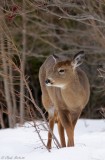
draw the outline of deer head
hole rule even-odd
[[[69,80],[73,80],[73,77],[77,68],[82,64],[85,56],[83,51],[78,52],[77,55],[76,53],[72,59],[60,60],[59,57],[60,56],[52,55],[55,62],[55,63],[51,72],[47,75],[46,80],[45,82],[47,86],[51,86],[63,88],[71,81]]]

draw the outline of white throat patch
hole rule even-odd
[[[48,111],[50,117],[53,117],[54,116],[55,108],[53,106],[49,108]]]

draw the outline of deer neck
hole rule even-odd
[[[66,88],[62,88],[61,91],[62,99],[68,108],[69,109],[74,110],[78,107],[80,107],[83,102],[81,101],[81,97],[85,96],[84,95],[84,90],[80,82],[78,75],[74,75],[76,76],[71,80],[70,78],[70,82],[64,87]]]
[[[68,83],[65,87],[61,89],[62,94],[63,94],[67,93],[68,95],[68,92],[72,93],[70,92],[74,93],[72,92],[77,93],[79,93],[81,90],[81,86],[82,88],[78,75],[78,74],[75,70],[74,76],[73,74],[72,79],[70,76],[70,81]]]

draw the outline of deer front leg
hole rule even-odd
[[[68,148],[70,146],[74,146],[74,128],[71,117],[70,112],[67,110],[60,110],[59,113],[60,119],[63,127],[65,128],[68,139]]]
[[[66,131],[68,138],[68,142],[67,146],[70,147],[74,146],[74,129],[69,126],[70,127],[65,128],[66,130]]]
[[[60,138],[61,144],[62,147],[66,147],[65,137],[64,132],[64,128],[61,123],[60,118],[58,118],[58,129]]]
[[[73,138],[74,141],[74,132],[75,126],[79,117],[81,113],[81,109],[77,108],[79,109],[74,112],[70,112],[68,118],[69,116],[70,125],[71,123],[70,128],[66,129],[68,130],[67,133],[71,132],[71,134]],[[70,143],[70,138],[68,138],[68,146],[70,146],[71,142]],[[74,143],[74,142],[73,141],[73,143]],[[74,147],[74,144],[73,145]]]

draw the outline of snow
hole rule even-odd
[[[52,147],[51,152],[48,152],[43,146],[41,142],[38,137],[37,132],[36,134],[35,129],[31,124],[33,123],[27,123],[22,127],[17,127],[14,129],[8,129],[0,130],[0,159],[11,160],[9,159],[16,160],[45,160],[95,160],[105,160],[105,121],[103,120],[82,120],[82,119],[78,121],[78,122],[75,129],[75,147],[70,147],[59,149],[56,148],[53,143],[53,149]],[[42,129],[41,131],[41,135],[45,142],[47,141],[47,133],[46,131]],[[55,134],[57,138],[59,138],[56,124],[55,126],[54,133]]]

